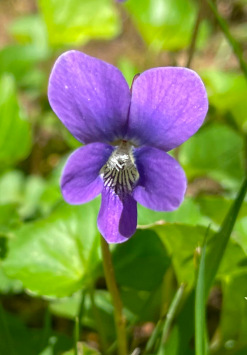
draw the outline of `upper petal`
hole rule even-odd
[[[93,143],[86,146],[79,148],[71,154],[63,170],[61,181],[61,187],[63,196],[66,201],[71,204],[80,204],[88,202],[93,199],[99,194],[101,193],[103,186],[103,180],[99,174],[100,170],[107,161],[113,149],[111,146],[101,143]]]
[[[63,54],[57,59],[50,76],[48,91],[48,96],[50,104],[53,110],[70,132],[80,141],[84,143],[98,142],[111,142],[123,136],[126,124],[130,101],[130,93],[128,85],[120,71],[112,65],[78,51],[73,50]]]
[[[123,198],[121,198],[110,189],[104,188],[102,191],[102,199],[101,206],[98,218],[98,228],[100,232],[105,239],[109,243],[121,243],[128,240],[135,232],[137,223],[137,207],[136,202],[131,195],[127,195]]]
[[[134,199],[145,207],[158,211],[171,211],[179,207],[179,206],[183,200],[186,188],[186,178],[183,170],[177,161],[165,152],[156,148],[145,147],[139,148],[135,150],[136,163],[140,177],[138,184],[133,192]]]
[[[181,144],[197,131],[202,124],[208,109],[208,103],[206,91],[203,83],[199,76],[193,71],[187,68],[171,67],[149,69],[134,80],[132,88],[132,95],[129,119],[127,138],[132,140],[138,144],[150,145],[168,151]]]

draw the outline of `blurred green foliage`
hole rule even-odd
[[[117,35],[120,30],[120,23],[117,11],[110,0],[93,0],[89,1],[71,0],[65,0],[62,2],[58,0],[40,0],[39,3],[41,12],[44,18],[48,33],[48,37],[51,44],[55,46],[80,44],[89,41],[90,39],[111,38]]]
[[[171,50],[173,51],[187,47],[190,43],[192,31],[197,12],[197,2],[178,0],[169,0],[165,1],[161,0],[144,0],[140,1],[130,0],[126,2],[126,6],[143,38],[152,49],[156,51],[165,50]],[[200,30],[199,39],[199,44],[205,43],[209,29],[206,23],[203,23]]]
[[[0,103],[0,133],[1,131],[0,140],[0,161],[1,167],[13,165],[20,160],[25,158],[30,153],[31,147],[31,127],[25,116],[23,111],[18,102],[15,82],[13,78],[7,74],[0,77],[0,90],[1,94]]]
[[[106,288],[100,252],[99,235],[96,224],[100,199],[81,206],[70,206],[63,202],[59,187],[60,173],[69,152],[79,146],[51,111],[47,99],[47,83],[53,63],[58,55],[69,48],[76,48],[109,61],[121,69],[130,85],[135,74],[153,66],[185,65],[199,8],[196,0],[129,0],[122,4],[109,0],[40,0],[37,4],[32,1],[22,10],[13,2],[14,10],[10,17],[6,0],[0,2],[0,13],[6,20],[7,28],[0,27],[3,34],[0,51],[0,295],[2,305],[0,309],[0,355],[75,355],[73,329],[77,317],[81,327],[77,354],[100,354],[104,346],[115,348],[115,333],[111,298]],[[217,233],[235,199],[246,172],[247,88],[246,79],[238,67],[230,48],[207,8],[200,26],[193,58],[193,68],[202,76],[209,96],[210,108],[205,124],[195,136],[171,153],[178,158],[188,177],[188,192],[183,204],[174,212],[155,212],[138,206],[138,231],[128,242],[112,247],[113,262],[127,322],[128,336],[133,348],[138,347],[144,349],[155,325],[166,319],[167,311],[180,284],[186,285],[182,301],[179,305],[164,348],[168,355],[194,355],[194,322],[195,290],[202,247],[207,233],[206,268],[199,278],[207,278],[213,267],[216,274],[207,305],[207,326],[210,354],[243,355],[247,352],[247,300],[247,201],[243,201],[233,232],[225,250],[220,243],[224,237],[226,241],[229,235]],[[232,33],[246,50],[246,38],[247,4],[245,0],[223,1],[226,11],[222,13],[228,22]],[[153,350],[155,355],[160,335],[159,333]],[[230,224],[234,214],[227,217]],[[215,265],[220,262],[219,270]]]

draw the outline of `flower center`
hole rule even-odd
[[[106,164],[102,168],[100,172],[102,175],[105,186],[110,188],[116,195],[122,196],[126,194],[131,193],[135,185],[139,178],[139,174],[135,164],[132,147],[127,141],[122,141],[118,147],[113,151]]]

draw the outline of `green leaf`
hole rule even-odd
[[[33,217],[38,210],[40,206],[39,205],[42,194],[45,188],[45,182],[41,177],[32,175],[29,175],[26,179],[22,191],[22,202],[19,209],[19,212],[22,217],[27,218]]]
[[[100,353],[95,349],[84,343],[79,343],[78,346],[78,355],[82,354],[85,355],[100,355]],[[75,355],[75,351],[73,350],[70,351],[62,354],[63,355]]]
[[[244,218],[236,224],[236,225],[233,236],[234,240],[240,245],[242,249],[245,253],[247,256],[247,217]]]
[[[247,285],[246,280],[247,276],[247,272],[237,274],[232,277],[228,278],[222,283],[223,299],[222,307],[221,311],[220,328],[220,343],[223,348],[230,346],[229,350],[231,350],[235,355],[234,351],[238,350],[247,345],[246,333],[247,331],[247,301],[245,298],[247,295]]]
[[[227,199],[222,196],[200,196],[196,198],[196,202],[199,206],[202,214],[207,216],[214,222],[219,225],[222,223],[231,205],[233,204],[234,200],[232,199]],[[238,220],[241,219],[247,215],[247,203],[243,202],[241,209],[237,217]]]
[[[68,337],[50,331],[50,329],[46,335],[44,329],[27,328],[25,324],[21,321],[20,317],[17,317],[3,310],[2,306],[0,304],[0,332],[1,336],[0,349],[0,354],[7,355],[33,355],[42,354],[43,347],[46,346],[46,342],[52,344],[53,351],[52,354],[62,354],[60,353],[72,347],[72,341]]]
[[[224,254],[234,225],[240,209],[247,191],[247,179],[245,179],[234,202],[225,218],[223,223],[220,229],[208,243],[208,250],[206,260],[206,266],[207,272],[205,278],[205,291],[207,295],[212,284],[219,267],[221,261]]]
[[[144,0],[140,1],[132,0],[128,0],[125,5],[132,16],[133,21],[140,32],[143,38],[152,49],[160,51],[161,50],[176,50],[184,48],[190,44],[192,29],[195,22],[195,18],[197,11],[196,7],[191,1],[177,0]],[[207,29],[204,23],[202,24],[199,35],[199,41],[203,40],[206,36]]]
[[[111,39],[119,33],[120,25],[118,15],[111,0],[65,0],[62,2],[59,0],[39,0],[39,4],[47,27],[49,39],[52,45],[78,45],[86,42],[91,39]]]
[[[43,47],[44,52],[49,50],[48,49],[47,36],[45,24],[40,15],[35,13],[35,15],[23,16],[16,19],[10,24],[9,31],[14,38],[21,44],[32,44],[42,49]],[[29,29],[32,28],[32,31]]]
[[[12,77],[8,75],[5,75],[0,78],[0,133],[1,131],[0,140],[0,160],[1,168],[12,165],[28,156],[31,148],[31,138],[30,125],[25,116],[23,111],[18,102],[15,83]]]
[[[45,181],[41,177],[37,176],[29,175],[26,179],[22,172],[15,170],[11,170],[3,174],[0,178],[0,204],[7,206],[8,204],[11,211],[11,204],[13,209],[12,220],[17,213],[19,215],[23,218],[32,218],[39,213],[39,209],[41,209],[40,201],[44,190],[46,188]],[[5,208],[5,213],[3,210],[2,218],[0,215],[0,232],[1,230],[1,220],[3,217],[3,222],[7,223],[5,217],[4,217],[7,212],[6,207]],[[59,196],[61,200],[61,195],[59,191]],[[0,211],[4,208],[0,206]]]
[[[89,293],[86,293],[84,305],[81,322],[84,327],[90,328],[96,331],[98,330],[98,324],[97,320],[99,318],[101,321],[103,326],[107,325],[104,330],[106,336],[111,342],[115,340],[114,339],[115,334],[114,329],[113,306],[111,301],[111,297],[108,291],[104,290],[94,290],[93,294],[94,300],[94,307],[92,304],[92,297],[90,297]],[[81,292],[77,292],[70,297],[55,300],[50,302],[49,308],[53,314],[57,315],[60,317],[65,317],[74,320],[77,315],[78,317],[78,310],[80,306],[81,296]],[[98,318],[95,317],[95,308],[96,306],[97,313]]]
[[[214,124],[206,127],[191,138],[181,146],[179,155],[180,161],[186,171],[187,175],[191,178],[197,176],[206,175],[215,179],[224,184],[228,184],[234,182],[240,182],[244,175],[243,152],[243,138],[227,126],[218,124]]]
[[[11,279],[6,276],[0,264],[0,293],[3,294],[17,294],[23,291],[23,287],[22,283],[18,280]]]
[[[159,236],[166,247],[171,258],[175,273],[179,284],[185,283],[188,290],[194,284],[195,276],[194,254],[195,254],[197,247],[201,245],[205,235],[206,227],[198,226],[189,226],[185,224],[170,224],[168,223],[162,226],[158,226],[152,227]]]
[[[160,344],[158,352],[158,355],[162,355],[167,352],[165,350],[165,345],[167,341],[170,330],[172,326],[172,322],[173,322],[177,312],[177,310],[180,305],[184,292],[185,285],[183,283],[178,289],[174,296],[167,312],[166,318],[165,318],[163,326]]]
[[[117,245],[113,253],[113,260],[117,283],[123,287],[127,287],[139,290],[152,290],[158,287],[162,282],[165,272],[170,264],[170,260],[162,243],[156,233],[151,230],[138,230],[134,236],[130,240],[123,244]]]
[[[22,194],[21,193],[23,186],[25,180],[24,175],[22,172],[15,170],[11,170],[3,174],[0,178],[0,204],[17,204],[20,202]]]
[[[247,271],[247,261],[246,254],[243,249],[241,245],[238,243],[232,238],[229,241],[220,264],[219,268],[217,272],[217,279],[224,280],[232,276],[241,272]],[[232,234],[235,234],[235,230],[234,233]]]
[[[11,315],[4,311],[0,304],[0,332],[1,336],[0,349],[1,354],[17,355],[34,354],[34,348],[33,339],[28,332],[28,331],[22,322],[18,318]]]
[[[138,204],[138,225],[143,227],[147,226],[147,227],[160,221],[168,222],[172,223],[173,222],[185,223],[193,225],[198,224],[203,222],[203,218],[201,214],[197,205],[192,198],[186,197],[182,204],[177,210],[170,212],[159,212],[148,209]]]
[[[153,227],[165,245],[171,258],[178,283],[186,283],[188,289],[193,286],[195,279],[196,264],[197,262],[196,258],[198,253],[198,248],[202,245],[207,228],[200,226],[190,226],[183,224],[164,224],[166,225]],[[208,283],[209,274],[212,273],[216,264],[216,260],[221,263],[217,275],[219,279],[224,278],[246,268],[247,262],[245,254],[241,246],[238,245],[234,240],[230,240],[226,248],[221,256],[220,244],[224,242],[223,241],[219,233],[215,233],[211,230],[208,236],[207,258],[208,266],[207,264],[206,280]],[[220,254],[220,260],[218,259]]]
[[[47,52],[42,49],[44,48],[30,44],[22,45],[17,44],[7,46],[0,50],[0,75],[8,73],[12,74],[15,78],[18,86],[25,86],[32,80],[29,80],[35,76],[39,76],[38,78],[41,84],[43,83],[45,77],[44,71],[39,71],[35,68],[35,64],[47,58]]]
[[[121,298],[123,302],[124,309],[127,310],[126,315],[127,319],[131,322],[155,322],[159,319],[160,315],[160,307],[162,296],[162,288],[160,284],[157,288],[151,291],[141,291],[131,288],[121,288]]]
[[[89,204],[78,206],[70,206],[63,203],[47,218],[36,222],[27,224],[15,232],[15,237],[9,244],[9,253],[3,263],[4,270],[8,276],[21,280],[24,286],[36,294],[54,296],[60,297],[67,296],[91,283],[96,275],[96,270],[99,260],[99,237],[96,225],[96,218],[98,211],[98,199]]]
[[[223,274],[223,280],[229,280],[230,273],[234,274],[234,267],[236,271],[236,266],[243,257],[238,247],[236,250],[236,244],[232,245],[228,243],[231,232],[246,192],[247,186],[247,181],[245,180],[238,194],[238,195],[225,219],[223,224],[219,232],[209,236],[208,246],[206,255],[205,280],[205,297],[207,296],[219,266],[223,259],[219,272]],[[171,225],[169,230],[161,230],[165,227],[155,227],[156,233],[160,228],[160,236],[164,242],[173,253],[173,261],[174,267],[177,277],[183,280],[184,279],[189,276],[189,273],[183,272],[179,266],[182,264],[183,269],[194,270],[191,262],[193,250],[189,245],[190,253],[186,252],[188,240],[190,244],[191,234],[192,230],[187,229],[187,233],[185,234],[184,226],[179,227],[181,238],[180,243],[177,242],[177,238],[180,234],[178,233],[175,234]],[[193,291],[189,296],[178,318],[177,322],[179,330],[179,348],[176,353],[176,355],[190,354],[189,346],[193,335],[193,324],[187,321],[193,314],[194,301],[195,296]],[[237,260],[235,260],[236,265],[232,265],[232,260],[229,261],[229,257],[232,253],[232,251]],[[226,247],[231,248],[227,256]],[[173,339],[175,336],[172,331],[171,338]],[[199,240],[199,245],[202,245],[202,240]],[[241,271],[246,273],[246,267]],[[174,245],[173,246],[171,239],[176,236],[173,240]],[[228,269],[223,267],[224,264],[227,265]],[[176,252],[180,254],[178,258]],[[241,262],[237,266],[241,267]],[[183,245],[181,242],[183,236]],[[192,273],[190,277],[194,277]],[[235,324],[233,320],[231,324]],[[229,271],[232,267],[233,270]]]
[[[133,80],[136,74],[137,74],[140,72],[134,64],[134,63],[130,61],[127,57],[121,57],[119,61],[118,62],[118,67],[124,76],[126,80],[129,85],[129,87],[131,87]]]
[[[246,118],[247,104],[246,98],[247,96],[247,84],[244,75],[237,72],[233,72],[218,70],[202,70],[200,74],[206,86],[210,104],[216,108],[217,112],[222,114],[231,113],[235,121],[238,125],[240,129],[246,131],[247,127],[246,126],[247,116]]]
[[[181,310],[177,318],[176,323],[172,330],[167,342],[165,349],[169,355],[195,355],[195,351],[190,344],[194,343],[194,316],[195,294],[193,290],[185,301]]]
[[[34,15],[24,16],[18,18],[11,23],[9,31],[19,44],[10,45],[4,48],[0,51],[0,72],[5,72],[12,73],[17,81],[18,86],[24,87],[26,89],[31,89],[29,93],[33,96],[39,94],[41,90],[47,90],[47,73],[44,69],[39,68],[36,64],[48,59],[52,52],[48,45],[47,30],[44,22],[39,14]]]
[[[16,205],[14,204],[6,204],[4,205],[0,205],[0,237],[2,233],[3,234],[7,233],[10,230],[20,225],[20,218],[18,212],[17,214]],[[1,246],[0,248],[0,259],[1,257]]]

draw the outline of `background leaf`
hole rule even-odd
[[[117,13],[113,7],[113,3],[109,0],[92,0],[88,1],[72,0],[64,0],[62,3],[58,0],[40,0],[39,4],[47,27],[49,39],[52,45],[68,45],[86,43],[89,39],[98,38],[111,38],[117,35],[120,29],[120,25]]]
[[[18,279],[22,281],[25,287],[38,294],[61,297],[69,295],[78,290],[92,281],[95,275],[95,271],[99,260],[99,238],[96,223],[98,201],[96,200],[89,205],[85,205],[74,207],[64,204],[57,208],[48,218],[32,223],[27,224],[17,231],[15,237],[9,244],[9,252],[7,257],[3,263],[4,269],[7,275]]]
[[[0,138],[0,160],[1,166],[6,165],[8,166],[15,163],[20,160],[25,158],[29,154],[31,147],[31,136],[30,125],[27,121],[23,111],[18,102],[16,89],[14,80],[10,75],[5,75],[0,78],[0,129],[1,133]]]
[[[241,180],[244,175],[243,150],[243,140],[240,135],[227,126],[218,124],[214,124],[206,127],[199,132],[189,140],[182,145],[179,153],[180,161],[189,177],[201,176],[205,174],[220,182],[220,183],[228,185],[234,182],[241,182]]]
[[[127,287],[139,290],[151,290],[157,288],[162,282],[165,272],[170,264],[170,260],[162,243],[154,231],[150,230],[140,230],[136,232],[135,236],[126,243],[117,246],[114,251],[113,256],[113,260],[117,281],[123,287]]]
[[[178,0],[168,0],[164,1],[160,0],[141,0],[143,1],[127,0],[126,6],[131,15],[133,20],[144,39],[151,48],[158,51],[162,49],[169,50],[177,50],[188,46],[191,36],[191,31],[195,21],[196,9],[190,1]],[[201,38],[205,37],[207,31],[206,26],[202,26],[202,31],[200,31]]]

